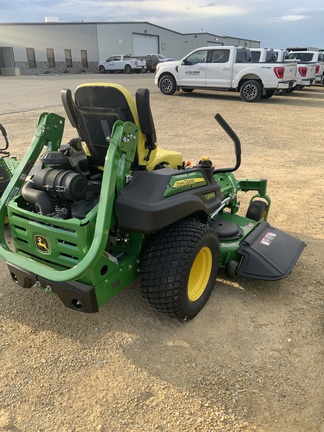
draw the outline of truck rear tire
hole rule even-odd
[[[150,241],[142,261],[142,292],[145,299],[154,309],[180,321],[190,320],[199,313],[206,303],[214,287],[219,265],[219,240],[215,231],[201,222],[194,219],[185,219],[179,221],[156,234]]]
[[[255,102],[261,98],[262,94],[261,84],[256,80],[246,80],[242,85],[240,89],[240,96],[243,101],[248,102]]]
[[[126,74],[131,74],[132,72],[132,67],[128,64],[126,65],[125,66],[124,70]]]
[[[159,84],[159,88],[162,93],[166,95],[172,95],[175,93],[176,89],[176,83],[174,77],[170,74],[166,74],[168,75],[163,75],[160,79]]]
[[[103,74],[107,72],[106,71],[103,65],[100,65],[99,68],[99,73]]]

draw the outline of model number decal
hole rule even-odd
[[[192,70],[193,71],[188,70],[190,71],[185,71],[185,74],[192,75],[199,75],[200,73],[200,71]]]
[[[190,186],[194,185],[198,183],[202,183],[206,184],[205,180],[202,178],[192,178],[188,179],[178,180],[174,183],[173,188],[174,189],[176,189],[188,186]]]
[[[270,246],[273,241],[277,235],[277,234],[270,232],[268,232],[262,239],[259,243],[267,246]]]

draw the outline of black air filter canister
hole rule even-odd
[[[33,185],[35,189],[44,191],[54,198],[73,202],[78,201],[84,198],[88,190],[88,182],[86,177],[81,174],[68,170],[45,168],[36,173],[33,178]]]

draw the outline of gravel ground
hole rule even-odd
[[[202,155],[209,155],[217,166],[226,166],[233,161],[232,145],[212,117],[217,111],[227,120],[241,139],[243,155],[238,177],[268,177],[268,192],[272,200],[269,222],[305,241],[307,246],[289,277],[277,282],[255,281],[239,277],[233,281],[220,274],[209,302],[195,319],[184,324],[159,316],[143,302],[140,291],[140,279],[135,281],[94,315],[83,314],[64,308],[60,300],[37,289],[23,290],[12,283],[4,261],[0,261],[0,359],[0,431],[51,432],[107,431],[230,432],[324,432],[323,323],[323,189],[323,119],[324,87],[318,86],[253,104],[243,103],[236,93],[199,91],[167,97],[162,95],[153,84],[153,75],[145,74],[136,76],[117,75],[105,76],[0,77],[0,122],[6,127],[11,144],[11,152],[21,158],[32,138],[39,114],[44,110],[64,115],[58,94],[63,87],[75,88],[78,83],[98,81],[117,81],[133,92],[141,86],[151,89],[151,104],[160,146],[182,151],[186,159],[196,163]],[[67,123],[65,135],[67,140],[77,135]],[[242,208],[249,198],[243,196]]]

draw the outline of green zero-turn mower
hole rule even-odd
[[[69,89],[62,90],[61,95],[67,117],[79,136],[63,144],[64,117],[51,113],[41,114],[32,143],[13,175],[0,200],[1,224],[9,229],[11,241],[6,244],[7,234],[1,229],[0,254],[6,261],[13,281],[24,288],[36,286],[59,297],[65,306],[77,311],[94,312],[140,275],[143,297],[156,310],[182,321],[191,319],[202,309],[209,298],[220,268],[230,277],[238,275],[256,279],[275,280],[288,276],[305,246],[303,242],[270,225],[267,220],[271,201],[266,192],[267,181],[263,179],[254,180],[236,179],[232,173],[240,167],[241,151],[239,138],[219,114],[214,117],[234,142],[236,162],[233,168],[215,169],[208,158],[202,158],[196,166],[186,166],[181,153],[157,148],[156,135],[150,107],[148,89],[139,89],[133,97],[123,86],[106,83],[90,83],[79,86],[73,94]],[[239,216],[239,192],[254,191],[246,215]]]

